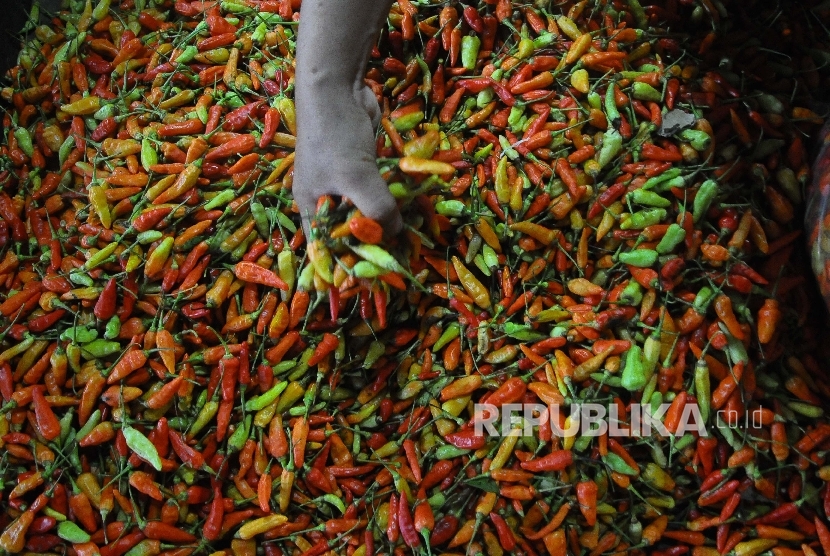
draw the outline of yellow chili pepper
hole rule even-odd
[[[452,256],[452,263],[459,277],[461,284],[467,292],[474,300],[476,304],[483,309],[489,309],[491,304],[490,296],[488,291],[485,287],[462,262],[457,256]]]

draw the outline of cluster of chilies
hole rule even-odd
[[[822,121],[797,101],[819,85],[816,66],[804,53],[815,44],[807,5],[783,15],[710,0],[668,0],[644,7],[636,0],[569,0],[544,9],[502,0],[437,4],[397,0],[365,78],[384,106],[377,157],[409,226],[395,245],[383,245],[380,226],[351,208],[323,200],[313,239],[305,239],[291,197],[295,119],[291,84],[299,0],[101,1],[71,4],[50,26],[35,27],[6,88],[0,200],[0,316],[1,549],[5,552],[86,556],[481,554],[807,555],[830,552],[829,426],[821,406],[830,394],[808,293],[797,218],[809,172],[805,143]],[[528,436],[516,422],[497,438],[476,430],[477,405],[536,404],[542,415]],[[617,431],[558,435],[578,423],[574,404],[596,403],[618,416]],[[667,434],[634,435],[633,406],[663,406],[658,418]],[[678,434],[691,407],[697,408],[707,431]]]

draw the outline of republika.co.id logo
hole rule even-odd
[[[703,437],[708,436],[704,419],[697,404],[693,403],[685,405],[675,430],[670,432],[662,422],[671,404],[664,403],[654,408],[649,404],[631,404],[622,420],[616,404],[605,405],[593,403],[571,404],[568,420],[561,416],[559,407],[540,404],[505,404],[500,407],[487,403],[475,405],[474,430],[476,435],[505,436],[515,429],[522,428],[522,435],[532,436],[534,426],[539,426],[548,418],[554,435],[565,438],[579,434],[583,436],[600,436],[606,434],[613,437],[645,437],[656,434],[666,437],[672,435],[680,437],[690,432],[696,432]]]

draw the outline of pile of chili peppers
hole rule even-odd
[[[87,556],[470,554],[810,555],[830,552],[830,481],[827,365],[821,355],[827,332],[817,311],[800,222],[810,170],[807,152],[823,122],[808,106],[808,93],[826,85],[827,10],[815,1],[798,2],[784,12],[763,2],[667,0],[643,7],[637,0],[594,0],[524,3],[397,0],[374,52],[366,80],[384,107],[377,161],[404,213],[405,233],[393,243],[381,243],[380,227],[343,202],[324,198],[312,239],[305,240],[291,195],[294,136],[293,59],[299,0],[73,1],[47,25],[34,24],[6,84],[0,181],[0,397],[0,548],[4,552]],[[480,434],[473,425],[481,405],[537,404],[536,425],[517,415],[503,435]],[[577,403],[606,408],[621,435],[599,429],[559,435],[578,423]],[[666,433],[634,434],[634,407],[663,405],[656,417]],[[706,426],[676,435],[694,406]]]

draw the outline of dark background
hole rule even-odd
[[[14,65],[21,46],[19,32],[23,27],[31,8],[31,0],[0,0],[0,49],[0,75],[5,74],[6,70]],[[41,13],[50,10],[56,10],[60,4],[60,0],[41,0]],[[42,15],[41,22],[47,23],[49,17]]]

